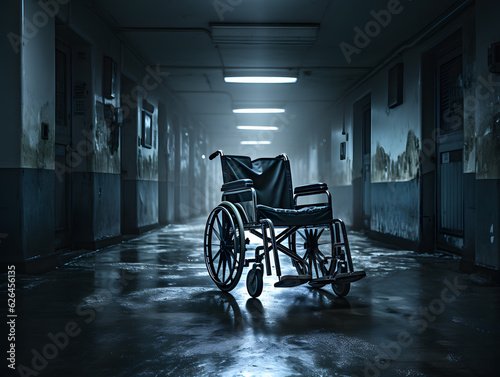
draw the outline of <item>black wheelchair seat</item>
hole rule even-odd
[[[275,208],[263,205],[257,205],[258,219],[268,219],[272,221],[275,226],[301,226],[325,224],[332,220],[332,212],[331,207],[325,206],[311,206],[295,209],[291,209]]]

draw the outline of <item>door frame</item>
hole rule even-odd
[[[463,111],[463,96],[462,99],[462,127],[458,130],[436,135],[436,184],[435,189],[436,199],[436,207],[435,211],[436,223],[435,249],[448,251],[463,255],[464,235],[463,233],[464,227],[463,169],[464,126]],[[461,190],[462,194],[461,198],[462,202],[462,232],[452,232],[441,227],[441,211],[442,201],[441,197],[442,169],[442,153],[451,152],[452,151],[461,150],[462,155]],[[460,43],[445,53],[439,54],[435,62],[435,79],[434,83],[436,92],[435,99],[435,124],[437,129],[441,130],[440,83],[440,67],[455,59],[459,58],[463,60],[462,44]]]
[[[369,204],[371,208],[371,137],[370,138],[370,152],[364,156],[364,151],[363,146],[365,141],[364,130],[364,116],[367,109],[370,108],[370,125],[371,123],[371,92],[368,92],[359,98],[353,105],[353,133],[352,137],[353,143],[353,156],[352,169],[353,175],[352,179],[353,191],[353,227],[356,229],[370,229],[370,217],[365,216],[364,210],[366,195],[369,195]],[[364,180],[367,175],[370,179],[368,186],[370,190],[366,190]],[[369,166],[369,172],[364,172],[365,166]],[[371,125],[370,127],[370,136],[371,134]]]
[[[54,54],[56,55],[58,50],[66,55],[66,80],[65,84],[66,130],[61,133],[61,128],[57,123],[57,116],[56,118],[54,142],[54,158],[57,163],[57,151],[64,147],[64,168],[63,172],[65,179],[66,217],[66,222],[64,228],[56,228],[57,224],[54,224],[54,235],[55,233],[54,246],[54,250],[62,250],[72,248],[72,202],[73,198],[72,193],[72,179],[70,166],[68,166],[68,154],[72,144],[72,86],[73,82],[72,69],[72,51],[70,46],[56,38]],[[54,186],[54,210],[58,199],[56,197],[56,189]],[[56,165],[55,172],[55,179],[57,180],[60,173]],[[54,90],[57,91],[57,83]],[[55,63],[54,70],[57,68]],[[56,72],[55,80],[57,76],[57,70]]]

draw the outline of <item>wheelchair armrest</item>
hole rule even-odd
[[[250,179],[240,179],[223,184],[221,190],[223,192],[234,191],[253,187],[253,181]]]
[[[314,183],[316,184],[311,184],[299,186],[295,187],[294,194],[299,194],[304,195],[316,193],[320,193],[324,192],[328,190],[327,184],[325,183]]]

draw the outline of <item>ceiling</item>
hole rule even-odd
[[[106,0],[92,1],[88,3],[152,66],[160,65],[163,72],[170,73],[165,83],[192,115],[202,124],[223,149],[236,145],[235,140],[266,138],[263,134],[256,136],[250,131],[235,130],[237,124],[278,125],[290,135],[300,136],[353,85],[368,74],[401,45],[415,37],[421,31],[459,3],[455,0],[400,0],[399,7],[397,0],[184,0],[144,0],[138,1]],[[317,40],[312,44],[291,43],[217,44],[212,41],[211,28],[212,24],[307,24],[318,25]],[[255,70],[260,69],[276,69],[298,74],[298,81],[294,84],[228,84],[223,81],[224,74],[237,69]],[[346,58],[339,45],[344,42],[354,46],[355,28],[365,29],[366,25],[375,19],[374,13],[387,14],[388,7],[394,7],[395,11],[387,25],[373,30],[373,36],[367,46]],[[285,107],[286,115],[234,115],[232,109],[238,106],[261,107]]]

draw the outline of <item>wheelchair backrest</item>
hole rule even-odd
[[[260,158],[252,161],[249,157],[245,156],[223,155],[221,159],[224,183],[242,179],[252,179],[257,195],[257,203],[276,208],[293,209],[293,191],[289,161],[286,157],[282,155],[275,158]]]

